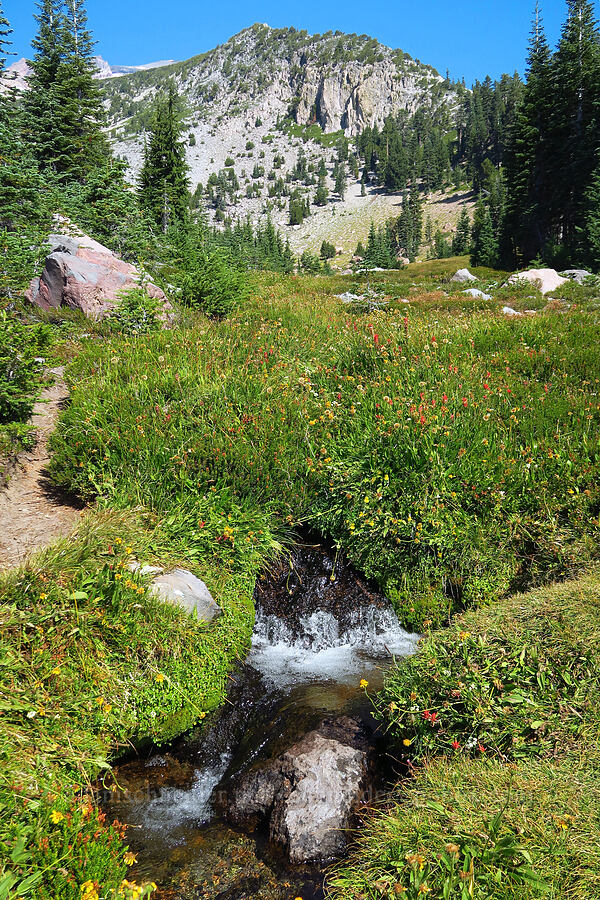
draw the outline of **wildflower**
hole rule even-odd
[[[54,675],[60,675],[61,673],[61,669],[60,667],[56,667],[52,670],[51,674]]]
[[[41,600],[45,600],[47,598],[47,594],[45,593],[41,593],[39,599]]]
[[[460,743],[455,739],[452,743],[452,747],[455,751],[456,750],[460,749]]]
[[[129,546],[125,548],[125,552],[128,554],[131,554],[133,550],[133,548]]]
[[[155,682],[160,683],[164,682],[165,678],[164,674],[162,673],[157,673],[155,677]]]
[[[472,634],[468,631],[461,631],[459,634],[459,639],[462,641],[466,640]]]
[[[460,849],[458,845],[453,843],[448,843],[445,847],[446,852],[453,856],[457,857]]]
[[[132,866],[137,862],[137,858],[135,854],[131,851],[127,851],[124,855],[124,861],[127,866]]]
[[[425,882],[420,885],[418,892],[420,894],[427,894],[431,892],[431,889]]]
[[[412,691],[410,695],[410,699],[411,701],[415,701],[417,698],[417,693],[414,691]]]
[[[116,544],[119,545],[123,543],[122,539],[121,538],[117,538],[115,541]]]
[[[50,818],[53,824],[57,824],[64,820],[64,814],[58,810],[52,810]]]
[[[360,685],[359,685],[361,689],[365,689],[367,688],[369,683],[368,680],[367,680],[363,678],[360,682]]]
[[[480,753],[482,753],[482,754],[486,752],[486,749],[484,745],[480,742],[477,746]]]
[[[403,745],[406,747],[412,746],[411,745],[413,741],[414,740],[406,738],[403,741]]]
[[[98,900],[99,896],[98,892],[96,888],[96,883],[90,880],[88,880],[81,885],[81,896],[82,900]]]

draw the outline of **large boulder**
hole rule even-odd
[[[457,283],[465,283],[474,282],[478,280],[467,268],[458,270],[452,278],[451,281]]]
[[[56,234],[48,237],[49,251],[41,277],[34,279],[25,295],[30,302],[45,310],[56,309],[64,306],[80,310],[87,316],[94,319],[100,319],[108,315],[118,306],[123,291],[139,286],[142,280],[141,274],[136,267],[120,259],[107,248],[83,234],[78,233],[73,236]],[[173,309],[162,290],[152,283],[144,283],[144,288],[149,296],[159,301],[161,319],[166,323],[172,320]]]
[[[342,718],[309,733],[279,757],[262,764],[237,780],[221,800],[222,812],[232,824],[250,831],[262,822],[268,822],[270,840],[282,847],[294,864],[305,863],[338,857],[346,848],[346,835],[358,807],[364,800],[370,769],[369,749],[360,725],[351,719]]]
[[[555,269],[533,269],[511,275],[508,281],[509,285],[524,281],[528,282],[538,287],[542,294],[547,294],[557,289],[567,282],[567,279],[560,276]]]
[[[571,269],[565,271],[560,274],[564,277],[581,285],[586,279],[592,275],[589,271],[581,269]]]
[[[206,584],[190,572],[186,570],[177,568],[166,574],[161,574],[153,580],[150,586],[150,592],[165,602],[181,607],[200,621],[208,623],[219,616],[222,611],[214,600]]]

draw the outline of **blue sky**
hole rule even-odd
[[[373,0],[345,0],[336,3],[308,0],[301,3],[276,0],[223,0],[214,3],[202,0],[89,0],[87,5],[91,27],[97,41],[97,52],[113,64],[140,64],[160,59],[184,59],[210,49],[256,21],[276,27],[292,26],[314,33],[335,30],[368,34],[393,47],[398,47],[445,73],[447,67],[454,78],[465,77],[468,84],[488,74],[497,78],[504,72],[523,71],[534,0]],[[33,13],[36,0],[4,0],[4,10],[13,28],[14,49],[19,57],[30,55],[29,43],[34,33]],[[541,0],[548,38],[554,44],[558,38],[566,7],[565,0]]]

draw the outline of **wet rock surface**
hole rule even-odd
[[[321,544],[297,547],[289,555],[281,556],[271,569],[257,583],[255,598],[258,610],[265,616],[275,616],[286,624],[296,636],[305,630],[305,617],[326,613],[333,615],[343,629],[349,627],[357,612],[362,609],[385,606],[385,601],[375,586],[364,579],[351,567],[341,553],[336,556],[335,551],[325,552]]]
[[[223,814],[232,824],[250,831],[262,823],[267,822],[270,839],[284,849],[292,863],[304,863],[327,859],[340,855],[346,847],[346,831],[350,827],[356,810],[365,797],[371,766],[371,749],[364,727],[354,719],[344,718],[325,721],[319,729],[308,733],[279,757],[258,766],[235,782],[225,796],[222,808]]]

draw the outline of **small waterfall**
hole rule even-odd
[[[403,630],[390,604],[379,594],[375,594],[363,579],[342,561],[337,559],[335,569],[332,555],[322,548],[302,548],[289,563],[289,567],[282,566],[269,576],[257,592],[257,614],[248,663],[264,675],[272,684],[284,689],[295,685],[313,681],[333,681],[350,684],[377,663],[395,656],[407,656],[414,652],[419,637]],[[282,584],[289,599],[289,603],[281,604]]]

